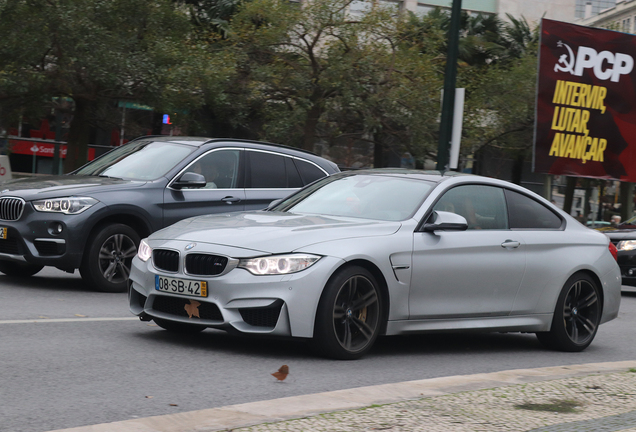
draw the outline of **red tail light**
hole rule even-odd
[[[614,258],[616,261],[617,259],[617,250],[616,246],[612,243],[610,242],[608,247],[610,252]]]

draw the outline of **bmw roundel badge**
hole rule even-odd
[[[191,243],[185,246],[185,250],[189,250],[196,246],[196,243]]]

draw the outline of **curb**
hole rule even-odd
[[[208,432],[246,427],[260,424],[300,418],[331,412],[363,408],[376,404],[385,404],[476,390],[496,388],[520,384],[623,371],[636,367],[636,360],[512,370],[498,372],[456,376],[419,380],[342,390],[227,406],[188,412],[57,430],[52,432],[111,432],[115,430],[119,432]]]

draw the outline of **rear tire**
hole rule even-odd
[[[32,264],[24,262],[2,261],[0,259],[0,272],[1,272],[8,276],[17,277],[29,277],[37,273],[42,270],[44,266]]]
[[[140,241],[140,237],[137,232],[127,225],[121,224],[110,224],[100,228],[89,238],[80,269],[80,273],[83,279],[95,289],[102,292],[125,292],[127,288],[127,283],[132,264],[132,259],[136,254]]]
[[[207,327],[200,325],[188,324],[166,320],[158,318],[153,318],[153,321],[160,327],[170,332],[185,334],[195,334],[202,331]]]
[[[335,359],[350,360],[360,358],[371,349],[380,332],[383,314],[383,305],[379,285],[374,276],[365,268],[357,266],[351,266],[341,270],[332,277],[325,288],[318,306],[314,334],[314,343],[321,354]]]
[[[536,333],[537,337],[542,344],[551,349],[569,352],[580,352],[590,345],[596,334],[601,319],[602,309],[600,291],[595,281],[585,273],[576,273],[570,277],[564,286],[557,301],[550,331]]]

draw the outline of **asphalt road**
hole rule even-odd
[[[437,377],[537,367],[636,359],[636,294],[624,294],[619,318],[602,326],[593,344],[583,353],[563,353],[544,350],[533,335],[513,334],[478,334],[426,335],[380,339],[371,354],[358,361],[333,361],[317,357],[304,343],[243,338],[209,330],[195,336],[172,335],[149,323],[141,322],[129,315],[125,294],[94,293],[85,287],[78,275],[46,269],[30,279],[17,279],[0,276],[0,432],[37,432],[243,403],[304,394]],[[290,376],[280,384],[270,375],[283,364],[289,365]]]

